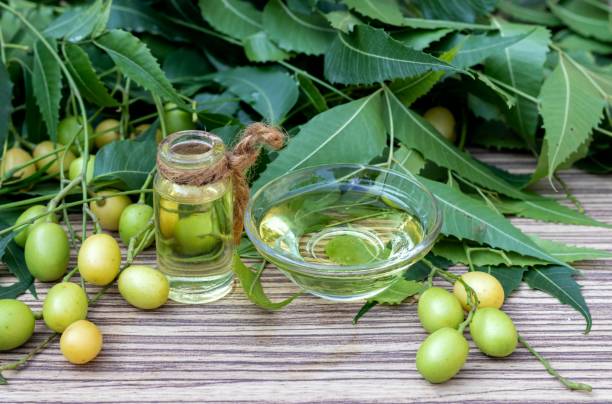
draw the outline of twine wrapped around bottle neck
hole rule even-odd
[[[178,184],[186,185],[201,186],[223,180],[230,176],[232,180],[234,205],[233,213],[234,217],[233,234],[234,242],[239,243],[243,229],[243,218],[245,209],[249,199],[249,189],[246,177],[246,171],[257,161],[262,145],[267,145],[274,149],[279,149],[284,145],[285,135],[277,128],[261,123],[253,123],[245,128],[238,143],[234,146],[233,150],[227,152],[218,162],[211,166],[199,169],[179,169],[169,166],[158,154],[157,161],[158,172],[168,180]]]

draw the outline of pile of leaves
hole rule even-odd
[[[27,150],[47,138],[56,143],[59,117],[74,115],[86,117],[93,125],[107,117],[120,119],[122,139],[98,150],[93,177],[86,192],[77,188],[66,193],[63,206],[66,213],[80,211],[84,196],[108,185],[123,191],[140,190],[155,164],[155,129],[166,131],[157,118],[165,101],[190,112],[198,127],[216,133],[231,145],[246,123],[262,120],[285,128],[291,139],[282,151],[265,153],[251,173],[253,190],[288,171],[324,163],[375,163],[418,176],[435,196],[444,215],[443,235],[429,257],[440,265],[465,264],[472,270],[487,271],[501,280],[507,296],[523,282],[555,297],[582,313],[590,330],[591,317],[572,266],[577,261],[609,257],[606,252],[571,246],[525,234],[510,222],[508,215],[558,223],[610,227],[575,209],[535,193],[528,188],[542,179],[557,188],[565,187],[556,172],[574,165],[597,174],[612,172],[612,117],[610,107],[612,88],[612,34],[608,22],[609,6],[604,0],[522,1],[475,0],[456,2],[437,0],[280,0],[260,1],[228,0],[150,0],[96,0],[92,2],[35,2],[15,0],[0,3],[0,146],[5,151],[16,144]],[[23,180],[3,172],[0,193],[0,224],[7,229],[27,206],[51,200],[66,184],[40,172]],[[0,298],[14,297],[29,290],[35,293],[33,282],[10,232],[4,231],[0,240],[0,255],[7,269],[17,277],[15,285],[0,287]],[[478,160],[466,149],[472,146],[530,154],[537,160],[537,168],[529,175],[512,174]],[[447,141],[421,114],[436,104],[450,109],[457,120],[458,143]],[[253,302],[274,310],[283,305],[268,301],[254,273],[237,262],[237,271]],[[399,287],[367,303],[360,315],[377,303],[398,303],[417,291]],[[147,133],[134,141],[126,138],[132,127],[144,121],[153,124]],[[427,271],[418,266],[406,274],[415,282],[427,277]],[[246,240],[239,250],[246,257],[256,256]]]

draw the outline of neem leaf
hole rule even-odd
[[[8,133],[8,126],[10,115],[12,108],[12,90],[13,86],[8,73],[4,64],[0,61],[0,144],[3,145]]]
[[[362,23],[361,20],[348,11],[333,11],[326,14],[325,13],[325,17],[329,22],[332,27],[345,33],[349,33],[353,30],[354,26]]]
[[[572,51],[585,51],[597,53],[604,55],[612,53],[612,44],[602,42],[575,34],[568,31],[562,31],[560,35],[555,35],[555,40],[558,45],[563,48]]]
[[[147,46],[136,37],[128,32],[120,30],[112,30],[99,37],[95,43],[109,55],[123,74],[152,93],[173,102],[178,105],[183,105],[184,103],[165,76],[157,61],[152,55]]]
[[[62,82],[61,77],[60,65],[50,50],[39,40],[34,46],[33,61],[32,88],[41,113],[46,125],[51,140],[57,142],[57,128],[58,124]],[[56,40],[45,40],[55,52],[57,50],[57,45]]]
[[[519,287],[522,282],[524,273],[528,268],[516,267],[501,267],[487,266],[485,267],[480,267],[476,268],[477,271],[489,273],[499,280],[504,290],[504,295],[506,299],[511,293]]]
[[[606,102],[592,81],[579,70],[579,65],[574,64],[566,55],[560,53],[558,65],[548,77],[543,84],[540,95],[541,103],[541,111],[544,123],[545,133],[545,141],[547,145],[548,176],[552,176],[555,170],[563,163],[586,142],[590,139],[593,129],[601,119],[603,114],[603,108]]]
[[[592,248],[580,247],[546,239],[539,238],[531,234],[530,237],[535,243],[555,257],[565,262],[572,262],[588,260],[608,259],[612,257],[612,252]]]
[[[403,16],[397,0],[345,0],[344,3],[350,8],[356,11],[360,14],[391,25],[401,26],[403,23]]]
[[[446,238],[436,243],[432,251],[435,254],[457,263],[467,265],[471,264],[477,267],[493,266],[518,267],[530,267],[536,265],[548,265],[547,261],[513,252],[496,249],[484,246],[479,246],[469,245],[464,241],[459,240],[452,238]],[[551,253],[552,257],[556,255]],[[540,246],[545,250],[544,246]]]
[[[239,0],[200,0],[199,4],[203,18],[214,28],[223,33],[237,39],[243,39],[262,30],[262,14],[251,2]]]
[[[596,38],[603,41],[612,42],[612,32],[608,20],[609,14],[597,7],[586,2],[573,0],[567,1],[561,5],[556,1],[548,0],[547,3],[553,13],[568,26],[575,31],[583,35]],[[602,7],[607,7],[603,3]]]
[[[553,14],[543,9],[539,9],[535,7],[535,4],[530,4],[529,7],[523,6],[519,2],[512,0],[501,0],[498,4],[498,9],[507,14],[516,20],[534,24],[549,26],[557,26],[561,24],[561,21]]]
[[[43,32],[44,35],[51,38],[64,38],[72,42],[80,41],[90,35],[95,36],[99,35],[105,28],[108,20],[112,1],[108,0],[96,0],[88,7],[82,7],[70,8],[48,26]]]
[[[278,61],[286,59],[290,57],[290,55],[281,49],[270,40],[266,32],[262,31],[244,38],[243,43],[245,53],[248,59],[253,62],[261,62]]]
[[[452,36],[450,40],[444,42],[442,49],[449,50],[457,47],[459,48],[452,60],[454,66],[461,68],[472,66],[481,63],[489,56],[515,44],[525,38],[526,34],[521,34],[510,36],[505,36],[499,33],[494,34],[473,34],[467,35],[457,34]]]
[[[478,16],[482,16],[486,15],[494,9],[498,0],[469,0],[459,1],[437,0],[421,0],[413,4],[421,11],[424,17],[430,19],[438,19],[454,21],[474,22]]]
[[[286,114],[294,105],[298,97],[298,86],[294,79],[284,71],[272,68],[256,67],[241,67],[223,71],[217,74],[215,80],[227,88],[245,102],[251,105],[264,119],[273,124],[279,123]]]
[[[165,16],[158,13],[152,9],[150,4],[141,0],[113,0],[107,25],[108,30],[117,29],[121,29],[137,33],[146,32],[170,38],[178,38],[177,31]]]
[[[432,70],[456,71],[456,68],[426,53],[408,48],[391,37],[383,30],[364,25],[357,25],[351,34],[339,33],[325,55],[324,72],[329,81],[346,84],[367,84],[400,78],[411,77]]]
[[[299,132],[267,167],[258,180],[253,184],[253,189],[257,189],[272,179],[295,169],[327,163],[368,163],[374,158],[382,154],[386,143],[385,125],[382,121],[380,93],[376,92],[368,96],[345,104],[337,106],[317,115],[300,128]]]
[[[245,265],[237,254],[234,254],[232,264],[234,272],[238,278],[246,295],[251,302],[264,309],[269,310],[279,310],[291,303],[296,298],[303,294],[301,291],[284,300],[279,302],[273,302],[269,300],[263,289],[259,276]]]
[[[32,294],[36,297],[36,291],[34,285],[34,280],[26,265],[23,250],[13,240],[14,233],[10,233],[0,239],[0,257],[8,269],[10,273],[17,277],[17,282],[9,286],[0,286],[0,299],[6,298],[13,299],[22,294],[29,289]],[[3,221],[1,227],[5,227]]]
[[[430,71],[415,77],[395,80],[388,86],[394,94],[401,100],[404,105],[408,106],[410,105],[422,96],[428,93],[439,80],[444,76],[445,72],[443,71]],[[451,62],[458,51],[458,48],[454,48],[440,55],[439,59],[446,62]]]
[[[467,239],[508,251],[513,251],[523,255],[539,258],[545,261],[561,265],[567,265],[558,259],[552,256],[534,243],[531,239],[504,217],[488,207],[486,204],[466,195],[447,185],[420,177],[420,181],[431,191],[439,203],[439,207],[442,211],[443,215],[442,234],[451,235],[461,239]]]
[[[137,189],[141,187],[150,171],[154,168],[157,149],[156,142],[153,135],[143,141],[131,140],[125,140],[112,142],[104,146],[97,152],[95,160],[93,179],[94,183],[105,183],[109,182],[116,183],[122,188],[131,189]]]
[[[522,217],[557,223],[592,226],[607,227],[612,227],[612,226],[594,219],[584,214],[560,204],[553,199],[534,196],[534,199],[524,200],[520,201],[516,200],[502,199],[494,202],[501,212],[507,214],[513,214]]]
[[[266,5],[263,12],[263,23],[264,29],[273,41],[275,41],[283,49],[313,55],[323,54],[327,49],[331,41],[334,37],[334,31],[324,17],[315,13],[305,14],[292,10],[288,7],[280,0],[271,0]]]
[[[404,18],[402,25],[414,28],[430,29],[447,28],[458,30],[470,29],[479,30],[498,30],[498,28],[491,25],[475,24],[460,22],[444,20],[425,19],[415,18]]]
[[[382,292],[371,298],[370,297],[353,318],[353,324],[356,324],[358,320],[372,308],[378,304],[399,305],[408,298],[421,293],[427,289],[427,285],[422,282],[413,281],[400,278],[390,286]]]
[[[508,23],[494,18],[493,23],[498,27],[505,38],[530,33],[517,43],[509,47],[502,49],[488,57],[485,63],[485,73],[490,76],[527,94],[537,97],[544,75],[544,63],[549,50],[550,34],[546,28],[538,27],[534,30],[534,26]],[[517,96],[516,105],[506,113],[508,124],[523,137],[532,148],[535,144],[534,137],[538,122],[538,112],[537,105],[530,100]]]
[[[394,121],[396,138],[407,147],[416,149],[427,159],[432,161],[440,166],[451,169],[459,173],[464,177],[480,185],[516,198],[521,199],[525,196],[523,192],[514,187],[497,175],[489,168],[465,152],[460,150],[441,135],[422,117],[408,108],[390,91],[385,91],[385,99],[390,108],[385,108],[385,112],[390,115],[385,122]]]
[[[562,303],[568,304],[577,310],[585,319],[587,323],[585,333],[587,333],[591,330],[592,321],[589,309],[582,295],[580,285],[572,278],[578,273],[574,270],[566,267],[551,266],[546,268],[534,268],[525,273],[524,280],[531,288],[540,290],[556,298]]]
[[[112,107],[118,105],[117,101],[110,95],[97,75],[89,58],[86,52],[77,45],[67,43],[65,48],[66,56],[65,63],[82,95],[90,101],[102,107]]]
[[[413,149],[409,149],[402,145],[401,145],[393,152],[391,169],[401,172],[405,172],[409,174],[419,174],[426,164],[425,160],[419,152]]]
[[[416,50],[422,50],[429,46],[432,43],[438,41],[454,30],[450,29],[444,28],[442,29],[433,30],[417,29],[406,29],[397,31],[392,33],[392,37],[407,46]]]
[[[302,74],[298,73],[296,76],[300,86],[300,88],[304,94],[316,110],[319,113],[323,112],[329,108],[325,99],[319,90],[314,84],[311,79],[306,76]]]

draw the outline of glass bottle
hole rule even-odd
[[[231,177],[204,185],[194,185],[186,184],[182,181],[168,179],[158,170],[154,184],[154,199],[157,257],[159,268],[168,277],[170,284],[170,298],[175,301],[185,303],[203,303],[218,300],[230,292],[233,286],[233,274],[231,266],[233,250],[232,231],[233,220],[232,187]],[[203,131],[182,131],[168,136],[158,147],[158,169],[161,163],[180,177],[181,173],[192,173],[211,168],[221,161],[225,155],[225,146],[219,137]]]

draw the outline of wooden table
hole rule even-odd
[[[354,327],[350,321],[362,303],[336,304],[309,296],[301,297],[281,312],[265,312],[250,304],[239,288],[219,302],[200,306],[187,306],[171,303],[155,312],[143,312],[126,305],[114,287],[90,312],[90,319],[101,327],[105,340],[103,353],[92,364],[76,367],[63,360],[56,341],[19,372],[5,372],[10,384],[0,387],[0,402],[136,402],[203,401],[226,402],[260,401],[271,402],[529,402],[612,401],[612,278],[610,271],[612,260],[580,263],[577,267],[585,271],[580,280],[594,320],[592,332],[585,337],[583,319],[577,312],[542,293],[523,287],[506,301],[505,310],[514,320],[520,332],[564,375],[594,385],[593,393],[570,392],[549,376],[540,364],[521,347],[509,358],[493,360],[472,347],[465,368],[449,383],[434,386],[421,379],[415,368],[415,353],[425,334],[418,322],[414,306],[376,307]],[[612,179],[572,170],[561,175],[592,216],[612,224]],[[525,231],[568,243],[612,250],[612,230],[549,224],[520,219],[514,221]],[[485,160],[516,172],[528,172],[534,166],[530,157],[477,153]],[[273,299],[283,299],[297,289],[277,271],[272,268],[265,273],[265,286]],[[36,336],[25,346],[13,352],[0,354],[0,362],[13,360],[28,351],[49,333],[38,323]],[[154,264],[155,252],[151,248],[138,258],[138,263]],[[39,309],[42,303],[24,295],[33,308]],[[40,297],[46,296],[47,285],[37,285]],[[0,270],[0,284],[11,280]],[[540,189],[550,195],[546,183]]]

